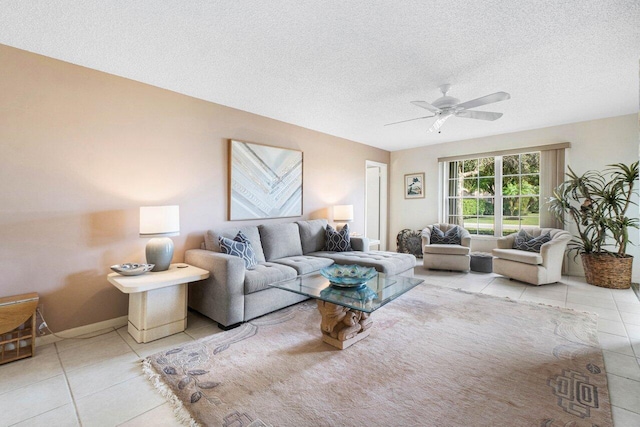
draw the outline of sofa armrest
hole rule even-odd
[[[356,251],[368,252],[369,250],[370,239],[366,237],[350,237],[350,243],[353,250]]]
[[[421,233],[422,243],[422,247],[424,252],[424,246],[429,245],[430,243],[431,227],[427,227],[423,229]]]
[[[224,326],[229,326],[244,321],[244,290],[245,268],[244,261],[238,257],[202,249],[193,249],[185,251],[185,263],[210,271],[210,275],[207,279],[191,284],[189,288],[189,306]]]
[[[515,238],[515,234],[513,234],[497,239],[497,248],[500,249],[512,249],[514,244]]]
[[[563,233],[555,237],[550,241],[542,245],[540,251],[543,261],[542,265],[549,269],[553,264],[557,267],[556,263],[560,263],[560,270],[564,259],[564,254],[568,243],[571,239],[571,235],[568,233]]]
[[[464,229],[465,228],[460,228],[461,230],[461,246],[467,247],[470,248],[471,246],[471,235],[468,230]]]

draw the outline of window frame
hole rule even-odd
[[[538,206],[540,207],[542,200],[542,190],[541,186],[542,176],[542,152],[538,149],[525,149],[517,152],[477,154],[449,160],[441,161],[441,195],[440,199],[441,207],[441,222],[448,223],[454,215],[450,211],[451,201],[457,199],[466,200],[494,199],[493,226],[493,235],[478,233],[480,213],[476,210],[476,232],[471,235],[475,237],[498,238],[503,237],[504,229],[503,225],[505,216],[503,208],[505,195],[503,193],[504,178],[503,161],[504,156],[519,156],[518,174],[510,174],[505,176],[511,177],[518,176],[519,186],[517,198],[522,199],[522,176],[538,175],[538,192],[532,196],[538,197]],[[494,194],[490,196],[484,196],[466,197],[462,195],[456,196],[450,196],[450,189],[452,164],[472,160],[479,160],[484,158],[493,158],[494,166]],[[523,173],[521,157],[527,154],[538,154],[538,173]],[[519,222],[516,231],[522,228],[522,216],[519,210]],[[541,226],[542,217],[539,208],[537,228]],[[477,172],[476,179],[481,179],[479,162]],[[458,225],[464,226],[464,214],[460,214],[463,223]]]

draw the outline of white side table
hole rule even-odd
[[[117,273],[108,274],[108,281],[124,293],[129,294],[128,333],[139,343],[145,343],[177,333],[185,330],[187,322],[187,283],[209,278],[209,271],[185,264],[171,264],[168,270],[160,272],[150,272],[137,276],[124,276]],[[182,269],[177,266],[187,266]]]

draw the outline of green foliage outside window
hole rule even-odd
[[[539,225],[540,183],[540,152],[495,157],[489,157],[452,162],[449,172],[449,216],[457,223],[462,223],[473,234],[488,234],[493,235],[495,230],[494,221],[497,220],[502,224],[503,234],[510,233],[524,225]],[[494,201],[498,184],[502,193],[502,211],[497,219],[493,216],[496,214]],[[501,166],[496,177],[496,172],[496,159],[501,159]]]

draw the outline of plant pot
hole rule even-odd
[[[582,253],[581,257],[585,273],[586,280],[589,284],[601,287],[616,289],[627,289],[631,287],[633,257],[627,254],[623,257],[619,257],[608,254],[592,253]]]

